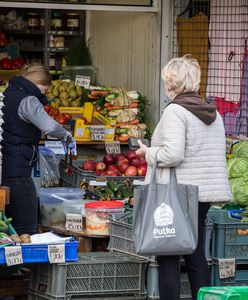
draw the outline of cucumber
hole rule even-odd
[[[110,197],[110,198],[114,198],[115,196],[114,192],[108,187],[105,187],[106,196],[107,195],[111,196]]]
[[[107,187],[111,189],[113,192],[117,192],[118,190],[118,188],[116,184],[112,181],[107,181]]]
[[[121,192],[122,198],[128,198],[133,195],[133,194],[132,190],[125,186],[121,186],[120,188],[119,186],[119,191]]]

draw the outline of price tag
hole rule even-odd
[[[91,78],[90,76],[76,75],[75,81],[75,85],[77,85],[86,88],[84,89],[89,89],[90,85]]]
[[[121,153],[120,145],[120,141],[114,141],[112,142],[105,142],[105,148],[107,153],[110,154],[116,154]]]
[[[60,141],[45,141],[45,146],[49,148],[51,150],[57,155],[65,155],[66,153],[63,143]]]
[[[66,221],[65,228],[68,230],[75,231],[79,232],[83,230],[82,227],[82,215],[76,214],[66,214]]]
[[[10,247],[5,247],[5,257],[7,266],[11,266],[20,264],[24,264],[23,263],[22,251],[21,246],[8,246]]]
[[[91,126],[90,129],[91,139],[94,141],[99,141],[104,140],[105,136],[105,127],[103,126]]]
[[[234,277],[235,275],[235,258],[231,258],[229,259],[219,259],[219,275],[220,279]]]
[[[48,245],[48,258],[50,263],[61,263],[65,262],[65,244],[59,244],[57,245]]]

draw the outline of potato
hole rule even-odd
[[[10,235],[10,237],[11,238],[13,242],[17,243],[21,243],[22,241],[19,236],[18,234],[14,234]]]
[[[21,236],[20,234],[20,238],[22,242],[23,243],[31,243],[31,238],[29,234],[22,234]]]

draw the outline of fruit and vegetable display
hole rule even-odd
[[[69,113],[60,113],[59,109],[58,109],[54,107],[49,104],[48,104],[44,106],[44,109],[48,114],[51,117],[60,124],[63,125],[65,125],[67,121],[72,119],[72,115]]]
[[[16,243],[31,243],[31,240],[29,235],[27,234],[18,235],[15,231],[11,224],[10,224],[12,220],[11,218],[7,218],[2,210],[0,210],[0,247],[3,247],[8,245],[12,245]]]
[[[248,178],[248,141],[243,141],[233,145],[232,148],[231,154],[228,155],[229,158],[227,163],[228,169],[228,175],[232,193],[233,197],[233,202],[238,205],[242,207],[248,207],[248,184],[247,186]]]
[[[137,138],[149,138],[151,134],[151,127],[149,124],[149,118],[147,115],[148,101],[145,96],[142,95],[136,91],[126,91],[121,88],[116,88],[96,86],[97,87],[92,86],[88,89],[75,85],[73,81],[54,80],[46,93],[47,98],[49,99],[50,105],[54,108],[65,110],[69,107],[68,112],[73,108],[82,108],[82,111],[73,119],[80,119],[85,122],[80,123],[81,131],[85,129],[81,125],[110,125],[115,128],[114,139],[123,142],[127,142],[130,137]],[[75,136],[76,140],[88,141],[88,137],[81,137]]]
[[[134,150],[129,150],[126,154],[122,153],[114,155],[110,154],[105,154],[102,161],[98,161],[90,160],[84,161],[80,167],[83,171],[93,171],[96,176],[126,176],[130,177],[135,176],[145,176],[147,169],[147,164],[145,158],[137,156]]]
[[[82,106],[83,102],[81,101],[83,90],[84,89],[77,85],[75,85],[74,81],[66,82],[68,81],[57,80],[53,80],[52,83],[46,92],[46,95],[52,107],[56,108],[63,107],[78,107]]]

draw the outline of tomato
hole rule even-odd
[[[6,70],[11,70],[12,68],[12,60],[6,57],[2,59],[1,59],[0,63],[1,69]]]
[[[72,120],[72,115],[69,113],[65,113],[61,114],[67,119],[65,120]]]
[[[21,57],[13,59],[12,60],[12,69],[21,69],[25,63],[25,60]]]
[[[52,106],[49,112],[49,115],[52,116],[56,117],[60,115],[60,111],[57,109],[53,107]]]
[[[59,116],[56,116],[55,120],[60,124],[63,125],[66,123],[66,119],[65,116],[61,115],[57,115]]]
[[[49,113],[51,109],[51,105],[48,104],[44,106],[44,110],[49,114]]]

